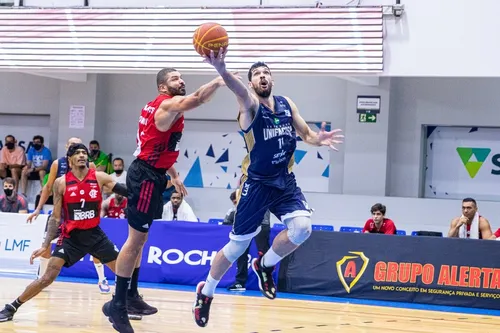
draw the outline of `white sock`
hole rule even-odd
[[[271,247],[265,254],[262,259],[261,264],[264,267],[272,267],[282,260],[282,259],[283,258],[276,254],[276,253]]]
[[[106,279],[104,272],[104,267],[102,263],[94,263],[95,268],[98,275],[99,282],[101,282]]]
[[[49,259],[41,257],[40,258],[39,273],[39,277],[42,277],[45,273],[47,269]]]
[[[215,290],[220,280],[216,280],[209,274],[207,278],[206,282],[202,290],[202,294],[209,297],[213,297]]]

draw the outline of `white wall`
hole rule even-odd
[[[422,125],[500,126],[499,108],[500,104],[500,79],[478,78],[393,78],[391,82],[391,102],[390,106],[393,122],[389,130],[389,151],[391,168],[390,179],[390,186],[388,192],[389,196],[412,197],[417,197],[420,189],[420,172],[422,143],[420,138]]]

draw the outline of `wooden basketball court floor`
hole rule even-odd
[[[464,310],[465,313],[438,311],[419,310],[408,308],[354,304],[345,302],[320,301],[329,298],[284,294],[272,301],[261,296],[258,292],[250,291],[240,294],[225,292],[217,294],[213,304],[209,325],[205,328],[198,328],[192,319],[191,311],[194,287],[178,287],[182,290],[148,289],[142,285],[141,292],[147,301],[159,308],[159,312],[154,316],[144,317],[142,321],[132,321],[135,332],[152,333],[175,333],[194,332],[217,333],[252,333],[277,332],[281,333],[372,332],[438,332],[442,333],[477,332],[500,332],[500,311]],[[115,332],[101,311],[101,305],[111,297],[99,294],[96,284],[64,282],[55,282],[48,289],[20,308],[13,321],[0,324],[0,333],[74,333]],[[0,304],[8,303],[15,299],[30,281],[27,279],[0,277]]]

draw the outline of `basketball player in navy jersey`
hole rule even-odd
[[[33,213],[28,216],[27,222],[30,223],[37,218],[51,194],[54,182],[58,178],[66,174],[69,170],[69,162],[67,156],[63,156],[52,163],[48,177],[47,183],[43,186],[38,206]],[[105,276],[104,267],[96,258],[93,258],[94,264],[98,277],[98,287],[101,293],[105,294],[110,292],[111,289]],[[40,265],[38,274],[38,278],[44,275],[47,268],[47,265],[51,255],[50,246],[40,257]],[[82,139],[75,137],[71,137],[68,141],[65,147],[67,152],[71,144],[77,144],[82,143]],[[89,163],[90,169],[95,169],[94,163]],[[45,232],[47,232],[48,224],[48,219],[47,223]],[[60,234],[57,234],[54,239],[58,238]]]
[[[215,58],[213,53],[206,59],[218,72],[224,80],[227,86],[236,96],[240,106],[238,121],[243,132],[248,153],[242,163],[242,179],[233,228],[230,234],[230,242],[216,255],[206,281],[200,282],[196,289],[196,300],[193,306],[193,313],[196,324],[201,327],[205,327],[209,320],[210,307],[216,287],[225,273],[247,248],[251,241],[260,231],[260,225],[265,213],[268,209],[288,227],[276,237],[269,251],[252,262],[252,268],[258,277],[259,287],[265,297],[273,300],[276,296],[276,288],[272,275],[275,265],[286,256],[298,248],[311,234],[311,212],[291,170],[294,162],[293,157],[296,148],[297,134],[307,143],[316,146],[327,146],[337,150],[333,145],[341,143],[342,135],[338,134],[341,130],[325,131],[325,122],[318,133],[312,131],[300,115],[296,106],[290,98],[282,96],[272,96],[273,81],[270,69],[264,62],[258,62],[252,65],[248,72],[249,90],[243,82],[227,71],[224,60],[225,52],[221,49]]]
[[[136,158],[132,163],[127,173],[128,205],[128,214],[129,232],[127,240],[120,252],[117,261],[117,272],[115,294],[113,300],[103,305],[103,312],[113,324],[114,328],[121,333],[134,333],[127,314],[127,288],[137,286],[143,247],[147,239],[148,232],[153,220],[161,218],[163,207],[163,200],[162,195],[167,183],[166,172],[171,177],[171,181],[177,192],[186,195],[186,190],[173,165],[179,156],[179,144],[184,127],[184,112],[194,109],[206,102],[215,94],[216,90],[224,85],[224,81],[219,77],[202,86],[194,93],[186,96],[185,82],[178,71],[172,68],[165,68],[158,72],[157,77],[158,96],[142,109],[138,124]],[[157,313],[157,308],[150,307],[150,314]]]
[[[54,281],[60,273],[62,267],[70,267],[76,263],[88,253],[97,258],[115,272],[115,263],[118,253],[116,247],[107,237],[99,226],[100,220],[100,211],[102,200],[102,187],[105,186],[122,195],[127,195],[126,187],[115,182],[111,176],[103,172],[99,172],[88,167],[88,149],[82,144],[74,144],[69,148],[67,155],[72,169],[55,180],[53,189],[54,201],[54,208],[49,222],[49,226],[46,237],[41,248],[33,252],[30,262],[41,255],[50,247],[51,241],[60,229],[61,233],[45,273],[41,278],[32,282],[18,298],[10,304],[6,305],[0,312],[0,322],[11,321],[20,306],[37,295]]]

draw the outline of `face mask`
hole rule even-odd
[[[4,192],[7,197],[10,197],[12,195],[13,191],[13,189],[8,188],[4,188]]]
[[[6,142],[6,147],[9,149],[13,149],[15,145],[16,144],[12,142],[8,142],[7,144]]]
[[[90,150],[91,155],[93,155],[94,156],[99,154],[99,150],[97,149],[92,149],[94,150]]]
[[[123,171],[122,169],[115,169],[115,173],[118,175],[121,175]]]
[[[33,144],[34,149],[37,150],[37,151],[41,149],[42,145],[40,144]]]

